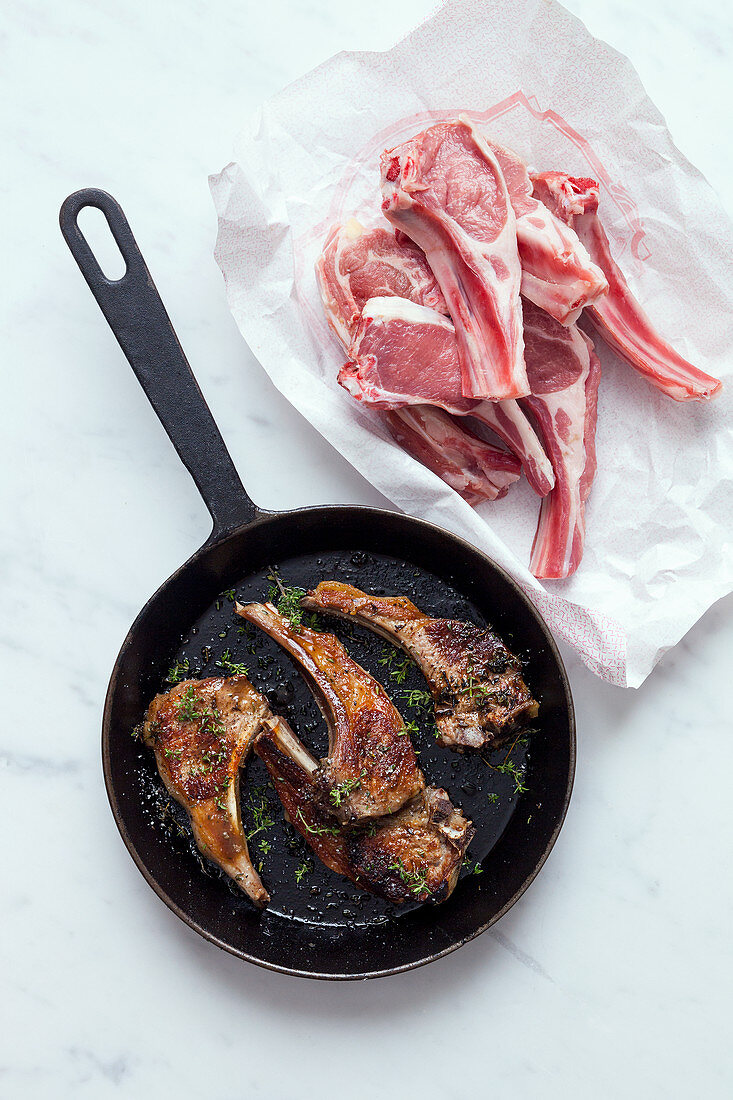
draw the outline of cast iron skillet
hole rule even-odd
[[[527,597],[502,569],[467,543],[437,527],[402,514],[365,507],[316,507],[281,513],[264,512],[250,501],[194,378],[120,206],[104,191],[89,188],[69,196],[60,210],[61,229],[74,258],[170,438],[207,504],[214,523],[210,539],[148,600],[123,643],[107,691],[102,738],[104,775],[111,807],[121,836],[142,874],[168,907],[202,936],[240,958],[289,974],[330,979],[368,978],[400,972],[437,959],[486,930],[512,906],[536,876],[556,840],[569,804],[575,765],[575,736],[572,700],[563,664],[549,631]],[[447,903],[399,908],[362,894],[310,859],[304,844],[281,819],[280,807],[259,760],[249,764],[243,782],[243,808],[249,832],[271,819],[249,842],[273,901],[263,914],[194,853],[178,807],[167,802],[150,754],[130,736],[152,696],[163,687],[170,664],[188,659],[190,675],[217,675],[227,659],[246,663],[253,681],[317,753],[325,750],[325,727],[299,675],[269,638],[240,632],[231,600],[264,597],[273,567],[287,583],[308,587],[334,576],[378,592],[409,594],[427,611],[490,623],[527,662],[526,677],[541,706],[529,743],[482,758],[439,750],[430,733],[429,709],[417,709],[407,690],[425,688],[418,670],[400,671],[384,642],[360,628],[333,626],[354,656],[383,680],[405,715],[418,718],[420,763],[431,781],[446,788],[477,826],[470,863]],[[76,221],[86,205],[102,210],[127,266],[117,282],[106,279]],[[142,548],[154,527],[139,536]]]

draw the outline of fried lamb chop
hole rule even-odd
[[[184,680],[166,693],[157,695],[149,705],[142,729],[142,739],[155,753],[158,770],[169,793],[188,813],[197,846],[203,855],[215,863],[261,908],[268,902],[269,896],[251,862],[241,819],[237,773],[270,711],[266,701],[242,674],[228,678],[218,677],[201,680]]]
[[[301,601],[304,607],[356,622],[376,632],[402,648],[418,665],[427,681],[433,697],[439,744],[457,749],[495,747],[537,714],[538,706],[522,678],[520,662],[494,633],[465,621],[433,618],[425,614],[408,599],[400,596],[384,597],[373,596],[341,582],[323,581]]]
[[[321,708],[329,728],[329,755],[321,762],[318,781],[323,800],[333,815],[343,822],[373,819],[398,810],[425,786],[404,721],[380,684],[349,656],[336,636],[291,623],[270,604],[235,605],[237,614],[265,631],[289,653],[303,673]]]
[[[350,827],[337,823],[323,806],[320,785],[320,764],[306,749],[282,719],[268,720],[255,742],[255,750],[267,767],[284,807],[287,818],[326,866],[349,879],[362,889],[399,904],[409,901],[444,901],[455,888],[464,854],[475,832],[471,823],[455,808],[444,790],[431,787],[422,790],[397,812],[375,820],[366,827]]]

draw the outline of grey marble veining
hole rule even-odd
[[[551,859],[526,896],[492,932],[426,969],[376,983],[314,984],[247,967],[203,942],[173,917],[147,887],[119,841],[106,801],[99,758],[99,727],[107,678],[127,627],[148,595],[208,534],[209,518],[82,282],[57,229],[58,206],[68,191],[92,183],[113,191],[125,208],[187,353],[252,497],[268,508],[325,502],[385,503],[276,392],[235,330],[212,253],[215,227],[206,176],[229,160],[232,134],[262,99],[339,49],[383,49],[431,11],[427,0],[304,3],[146,2],[11,0],[2,9],[4,261],[1,265],[4,367],[0,651],[4,680],[0,764],[4,829],[1,914],[5,1022],[0,1034],[0,1096],[41,1098],[239,1095],[284,1100],[346,1092],[355,1100],[375,1095],[652,1098],[723,1097],[731,1093],[731,1057],[724,1031],[731,983],[729,794],[733,741],[726,687],[730,672],[732,599],[715,606],[634,694],[609,687],[566,654],[579,717],[579,768],[568,820]],[[733,14],[714,0],[572,1],[569,5],[594,31],[631,57],[680,145],[733,209],[728,103],[733,86]]]

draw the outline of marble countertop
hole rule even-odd
[[[207,536],[208,517],[72,262],[56,226],[59,203],[68,192],[85,185],[104,186],[122,202],[207,399],[254,500],[268,508],[332,502],[387,503],[278,395],[238,335],[212,254],[216,226],[206,176],[227,162],[234,131],[263,98],[339,49],[384,48],[431,11],[430,0],[373,0],[369,6],[323,0],[110,2],[12,0],[3,7],[5,210],[2,310],[5,375],[1,635],[5,678],[2,739],[4,1024],[0,1038],[0,1095],[33,1097],[264,1096],[278,1100],[346,1092],[355,1100],[373,1095],[658,1098],[730,1096],[731,881],[730,774],[733,764],[730,711],[724,691],[733,640],[730,597],[709,611],[638,692],[623,692],[598,681],[565,650],[578,713],[579,755],[575,792],[566,824],[543,874],[495,929],[431,967],[373,983],[312,983],[248,967],[199,939],[161,904],[139,875],[117,835],[102,786],[98,726],[109,672],[129,623],[152,591]],[[733,209],[733,153],[727,137],[733,51],[733,16],[714,0],[650,0],[641,14],[636,0],[573,0],[567,5],[597,33],[631,57],[681,147]]]

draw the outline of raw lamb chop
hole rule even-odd
[[[555,477],[551,462],[545,453],[541,442],[517,401],[508,400],[500,402],[482,402],[469,415],[491,430],[507,445],[520,461],[529,485],[540,497],[544,497],[554,485]]]
[[[433,695],[439,743],[455,749],[493,747],[536,715],[538,708],[521,676],[521,663],[492,632],[465,621],[430,618],[405,597],[377,597],[336,581],[322,582],[300,602],[305,607],[356,622],[376,632],[402,648],[420,667]]]
[[[322,253],[316,264],[316,274],[327,320],[344,346],[348,348],[352,334],[368,299],[380,296],[398,296],[447,313],[444,299],[422,251],[403,235],[398,242],[394,233],[382,228],[366,229],[353,217],[343,225],[334,225],[327,236]]]
[[[622,273],[612,257],[608,239],[598,216],[599,190],[597,182],[591,179],[571,177],[559,172],[546,172],[533,177],[535,196],[542,200],[555,214],[575,230],[596,264],[603,270],[609,285],[609,293],[595,302],[589,310],[591,319],[603,338],[625,361],[659,389],[677,401],[708,398],[716,394],[722,385],[719,380],[701,371],[682,358],[655,330],[651,322],[631,292]]]
[[[435,473],[470,504],[474,506],[485,500],[496,500],[505,496],[511,484],[519,480],[521,465],[514,455],[491,446],[466,429],[459,427],[456,420],[438,408],[425,405],[415,405],[384,412],[383,418],[390,433],[397,443],[421,463]]]
[[[381,409],[398,409],[407,405],[431,404],[458,415],[469,414],[495,432],[516,454],[533,489],[543,497],[554,485],[553,469],[531,425],[515,401],[477,402],[464,398],[461,393],[461,379],[455,330],[449,318],[433,310],[402,298],[384,297],[370,299],[364,307],[350,346],[350,359],[339,372],[338,380],[355,399]]]
[[[592,303],[607,291],[608,285],[602,270],[594,263],[573,229],[557,216],[533,195],[533,186],[526,164],[512,151],[487,140],[501,167],[515,214],[519,256],[522,267],[521,294],[562,323],[568,324],[577,320],[583,308]]]
[[[399,291],[409,297],[407,304],[434,301],[444,314],[447,309],[422,252],[401,235],[399,241],[394,233],[379,229],[365,230],[353,219],[345,226],[332,228],[316,268],[324,308],[332,329],[347,349],[357,326],[366,294],[380,289],[390,295]],[[400,446],[444,480],[472,505],[504,495],[520,471],[515,462],[436,409],[421,406],[413,409],[400,409],[383,417],[387,429]],[[497,419],[497,434],[509,433],[514,443],[529,454],[528,468],[533,475],[533,463],[542,460],[531,457],[541,451],[540,442],[516,402],[503,402],[510,408],[487,412],[487,420]],[[459,399],[465,409],[477,404],[462,398],[459,391]]]
[[[355,399],[378,408],[397,408],[407,405],[430,404],[461,416],[487,403],[464,398],[461,391],[461,378],[454,327],[448,316],[400,297],[374,297],[366,302],[349,346],[350,360],[339,370],[338,381]]]
[[[590,340],[576,325],[563,326],[527,300],[523,303],[525,332],[525,353],[532,394],[522,402],[534,419],[555,469],[555,486],[549,495],[543,498],[529,567],[536,578],[565,579],[576,570],[582,557],[585,533],[585,503],[596,471],[595,434],[600,365]]]
[[[516,221],[500,165],[484,138],[466,119],[437,124],[381,156],[383,211],[389,220],[422,248],[444,296],[456,328],[462,375],[463,396],[496,400],[521,397],[529,392],[523,358],[522,324],[519,297],[521,273],[516,234]]]
[[[265,699],[254,689],[244,675],[183,681],[164,694],[157,695],[149,706],[142,729],[143,741],[154,750],[159,772],[169,793],[187,810],[197,846],[204,856],[219,865],[258,906],[263,907],[270,899],[251,862],[241,820],[237,773],[265,719],[271,713]]]
[[[266,765],[290,822],[326,866],[349,879],[362,889],[399,904],[409,901],[444,901],[455,888],[465,851],[475,832],[470,822],[455,808],[444,790],[429,787],[420,792],[401,811],[373,821],[368,828],[347,829],[327,815],[319,798],[319,765],[282,719],[267,722],[256,742],[255,750]]]
[[[270,604],[251,603],[247,605],[236,604],[236,613],[262,629],[288,652],[302,671],[322,710],[329,729],[329,756],[321,762],[318,784],[330,812],[342,821],[366,820],[397,811],[426,785],[402,718],[378,682],[350,657],[334,635],[311,630],[299,624],[293,625]]]
[[[478,402],[462,397],[458,355],[453,325],[448,350],[440,352],[446,337],[443,318],[434,317],[433,310],[449,321],[447,307],[423,254],[405,235],[380,229],[366,230],[353,218],[343,227],[333,226],[316,268],[324,309],[333,330],[357,361],[345,364],[338,379],[355,398],[378,408],[397,408],[426,400],[460,416],[469,411],[503,440],[522,462],[528,481],[541,497],[555,484],[553,470],[534,431],[516,401]],[[375,300],[383,307],[385,298],[395,298],[369,334],[369,347],[365,347],[360,321],[364,310],[376,323]],[[451,435],[468,457],[473,451],[475,437],[469,433],[462,439],[462,426],[456,425]],[[424,463],[441,476],[442,461],[428,440],[423,440],[421,452],[427,445],[431,460]],[[436,350],[450,371],[443,370],[444,392],[435,384],[434,376],[442,372],[430,360]],[[395,328],[401,328],[399,345],[391,335]],[[384,379],[378,365],[389,368],[389,380]],[[491,491],[482,493],[478,499],[492,499]],[[405,449],[420,460],[414,449],[404,443]],[[390,418],[393,426],[400,418]],[[382,394],[393,386],[393,393]],[[440,345],[431,350],[434,340]]]

